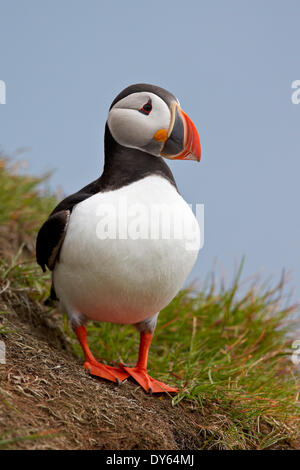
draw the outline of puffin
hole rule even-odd
[[[148,355],[159,312],[168,305],[182,287],[197,258],[200,245],[200,228],[191,208],[181,196],[166,159],[200,161],[201,155],[200,139],[196,127],[186,113],[182,110],[178,100],[173,94],[158,86],[142,83],[129,86],[119,93],[111,104],[105,126],[104,145],[105,158],[102,175],[75,193],[62,200],[53,210],[38,232],[36,243],[36,258],[44,273],[47,267],[52,273],[52,285],[49,299],[59,302],[59,308],[66,312],[84,353],[84,367],[91,375],[119,384],[130,376],[148,393],[179,392],[175,388],[153,378],[147,372]],[[87,340],[86,324],[88,320],[104,322],[135,325],[140,335],[140,342],[137,362],[135,368],[124,364],[115,367],[98,362],[91,352]]]

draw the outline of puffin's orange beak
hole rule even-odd
[[[171,117],[171,122],[167,137],[160,153],[163,157],[176,160],[194,160],[199,162],[201,158],[201,148],[199,134],[193,122],[184,111],[182,111],[178,103],[174,103],[172,108]]]

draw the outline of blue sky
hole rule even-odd
[[[300,297],[299,279],[300,275],[299,250],[300,231],[299,210],[300,139],[300,105],[291,104],[292,82],[299,79],[300,5],[298,1],[253,0],[201,1],[142,1],[58,0],[45,1],[0,0],[0,79],[5,81],[7,89],[7,103],[0,106],[0,143],[3,151],[10,153],[21,147],[28,148],[22,156],[29,162],[26,171],[36,174],[55,169],[51,182],[52,189],[61,187],[66,195],[85,185],[101,173],[103,162],[103,134],[108,108],[115,95],[127,85],[139,82],[153,83],[167,88],[178,97],[183,108],[198,126],[202,147],[202,160],[200,164],[192,162],[171,162],[170,165],[182,194],[189,203],[205,203],[205,244],[190,278],[203,280],[215,261],[230,278],[236,264],[245,256],[244,278],[261,271],[263,279],[278,280],[283,267],[291,273],[290,288],[294,287],[296,300]]]

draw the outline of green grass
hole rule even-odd
[[[37,230],[47,214],[52,210],[56,202],[56,197],[47,193],[42,198],[38,190],[40,184],[49,178],[49,173],[40,178],[20,175],[18,173],[20,165],[19,163],[12,164],[10,160],[6,158],[0,153],[0,196],[1,206],[0,215],[0,226],[7,225],[12,227],[17,220],[17,228],[26,232],[35,234]]]
[[[243,263],[230,285],[217,287],[216,282],[207,280],[200,291],[184,290],[161,312],[149,358],[149,371],[154,377],[179,386],[181,392],[172,399],[175,407],[179,403],[202,410],[203,422],[194,422],[203,436],[204,448],[218,447],[231,449],[242,448],[267,448],[284,440],[300,438],[299,375],[290,358],[292,352],[290,335],[296,331],[294,319],[296,308],[283,299],[283,281],[274,287],[254,283],[241,286],[240,277]],[[1,159],[0,164],[0,224],[12,233],[33,237],[40,225],[55,205],[57,199],[49,194],[41,196],[38,189],[43,178],[18,176],[7,160]],[[20,244],[12,253],[8,250],[3,252],[0,264],[0,286],[27,292],[28,296],[42,302],[49,294],[49,274],[42,274],[32,255],[23,256],[24,245]],[[138,334],[132,327],[107,324],[90,323],[88,329],[90,346],[96,356],[105,362],[113,364],[120,362],[135,363],[137,356],[139,340]],[[65,332],[74,340],[74,350],[80,355],[80,348],[68,326],[64,315]]]
[[[48,273],[44,276],[36,264],[33,252],[36,234],[40,226],[57,202],[56,197],[49,194],[41,195],[38,188],[50,175],[45,175],[40,178],[18,175],[19,163],[11,163],[11,160],[0,153],[0,248],[1,252],[0,263],[0,291],[12,286],[23,291],[27,291],[30,296],[41,300],[47,297],[50,277]]]

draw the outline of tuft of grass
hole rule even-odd
[[[21,441],[28,441],[44,439],[48,439],[54,437],[55,437],[60,434],[61,434],[61,431],[55,430],[48,430],[38,433],[34,433],[23,436],[13,437],[6,437],[7,432],[3,435],[0,435],[0,450],[5,450],[9,448],[13,445]]]
[[[4,226],[13,228],[28,234],[35,234],[41,224],[57,202],[56,196],[49,193],[42,195],[39,190],[40,185],[48,179],[50,175],[47,174],[39,178],[28,176],[18,174],[20,166],[20,162],[12,163],[9,158],[0,153],[0,199],[1,203],[0,220],[0,225],[3,229]]]
[[[298,307],[284,304],[282,280],[274,288],[256,283],[241,287],[240,279],[242,268],[242,263],[231,285],[218,287],[213,280],[207,281],[201,291],[184,290],[161,312],[149,358],[149,370],[152,376],[171,384],[176,383],[180,390],[179,394],[172,398],[174,406],[182,405],[201,411],[202,419],[197,419],[194,424],[203,437],[203,448],[208,449],[216,448],[225,449],[273,448],[283,442],[300,439],[299,372],[291,360],[291,336],[295,331],[295,313]],[[49,290],[49,273],[42,274],[34,259],[34,252],[30,247],[37,230],[57,202],[52,194],[41,195],[38,189],[44,179],[16,175],[16,168],[11,166],[8,160],[1,158],[0,163],[0,217],[1,231],[0,290],[21,291],[40,303],[47,297]],[[139,343],[138,333],[131,327],[90,322],[88,328],[90,347],[100,360],[112,364],[123,362],[133,365],[136,361]],[[75,354],[82,355],[81,350],[68,326],[64,315],[65,332],[73,340]]]
[[[57,197],[48,193],[41,194],[40,185],[50,176],[47,174],[39,178],[18,174],[20,164],[11,162],[9,158],[0,153],[0,256],[0,294],[11,288],[27,292],[31,298],[42,300],[48,296],[50,275],[42,273],[35,261],[34,253],[35,237],[39,228],[54,207],[57,203]]]

